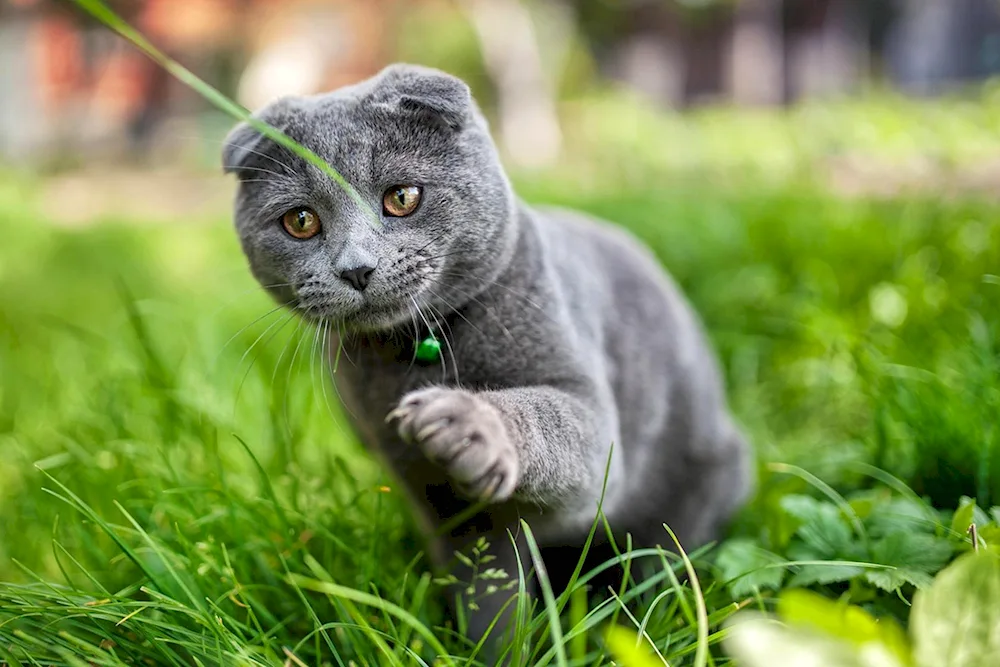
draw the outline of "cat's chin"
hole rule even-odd
[[[404,326],[412,326],[412,318],[408,311],[367,308],[350,314],[334,313],[329,313],[311,309],[302,312],[303,317],[317,324],[330,323],[337,329],[341,328],[351,333],[364,334],[372,334],[388,332]]]

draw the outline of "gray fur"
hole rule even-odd
[[[580,547],[595,518],[607,474],[603,510],[618,535],[632,534],[636,546],[670,543],[661,524],[670,524],[688,549],[713,538],[750,491],[750,454],[727,409],[717,366],[695,314],[649,252],[622,230],[572,211],[531,209],[514,196],[484,122],[464,83],[442,72],[395,64],[368,81],[324,95],[280,100],[256,114],[328,160],[378,212],[384,190],[399,183],[423,186],[423,201],[409,218],[384,218],[382,228],[373,227],[362,209],[326,176],[242,124],[232,132],[224,156],[226,169],[241,177],[234,219],[252,271],[275,298],[314,320],[334,323],[344,349],[334,380],[362,441],[386,459],[412,495],[420,515],[435,528],[480,498],[488,507],[433,544],[439,563],[484,534],[499,558],[494,565],[518,572],[508,529],[524,561],[526,550],[517,520],[527,519],[542,547]],[[277,222],[285,210],[302,205],[313,208],[323,220],[323,233],[305,242],[288,236]],[[432,325],[444,346],[440,364],[413,363],[413,344]],[[509,594],[501,592],[486,600],[471,621],[470,634],[480,636]],[[377,267],[363,293],[337,277],[358,266]]]

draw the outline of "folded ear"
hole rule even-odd
[[[263,136],[246,122],[241,122],[227,134],[222,153],[222,164],[224,173],[229,174],[239,172],[247,167],[255,153],[257,145],[261,143]]]
[[[397,104],[399,109],[405,112],[416,114],[433,123],[453,131],[460,130],[470,122],[473,116],[474,105],[469,87],[462,80],[438,70],[414,65],[396,64],[383,69],[381,76],[386,86],[390,86],[397,95]]]

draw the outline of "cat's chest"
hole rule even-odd
[[[550,384],[554,377],[565,377],[567,352],[543,325],[525,318],[499,326],[494,319],[486,322],[457,318],[435,332],[436,354],[420,348],[427,336],[417,338],[400,336],[384,341],[344,341],[342,349],[338,341],[331,341],[333,378],[343,402],[358,425],[379,431],[385,417],[407,392],[433,385],[456,387],[472,391],[496,390],[520,386]]]
[[[462,387],[472,390],[505,385],[503,364],[492,362],[497,356],[489,351],[489,345],[452,332],[434,335],[432,344],[430,335],[419,339],[405,338],[382,342],[345,343],[341,349],[338,341],[331,341],[331,362],[332,378],[344,404],[356,421],[373,426],[380,423],[406,393],[432,385]]]

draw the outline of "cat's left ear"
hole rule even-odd
[[[474,113],[474,104],[469,86],[460,79],[438,70],[419,66],[398,64],[390,66],[382,71],[382,76],[398,93],[397,105],[400,110],[418,115],[431,122],[452,131],[458,131],[473,121]]]
[[[263,135],[246,122],[241,122],[229,132],[225,139],[222,154],[222,167],[225,174],[239,173],[249,166],[253,156],[257,154],[256,149],[263,139]]]
[[[260,168],[259,161],[274,159],[265,155],[270,147],[269,142],[261,133],[247,122],[241,122],[230,131],[225,140],[222,155],[223,169],[226,174],[234,173],[238,174]],[[296,108],[294,99],[288,97],[277,99],[253,114],[254,118],[279,129],[287,125],[290,116]]]

